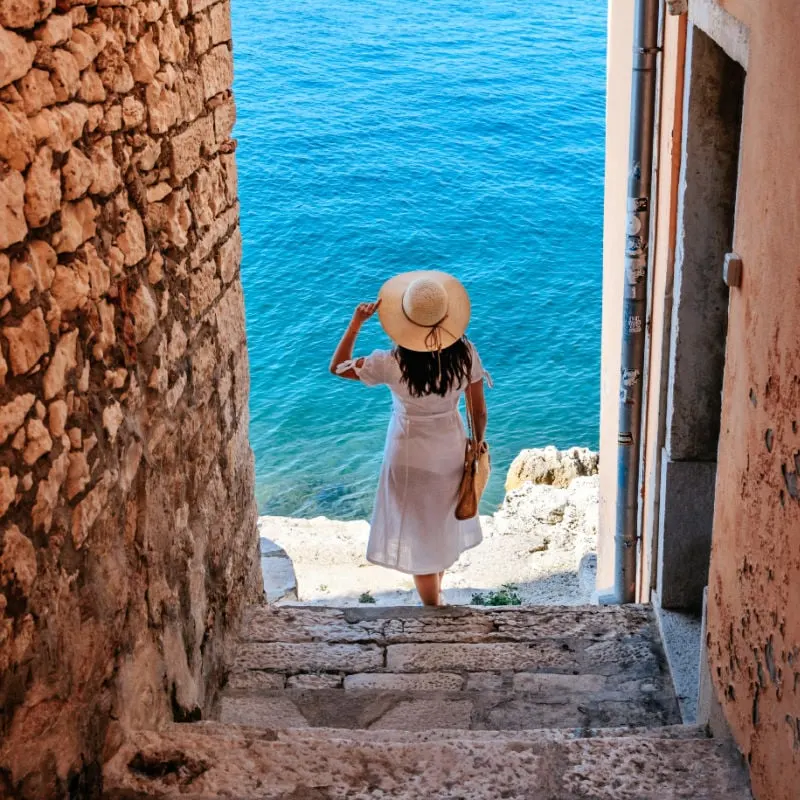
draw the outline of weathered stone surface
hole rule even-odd
[[[46,45],[53,46],[67,42],[72,34],[73,26],[72,18],[67,14],[51,14],[42,25],[38,26],[34,32],[34,38]]]
[[[236,113],[235,104],[232,96],[226,99],[222,104],[215,109],[214,114],[215,135],[217,143],[220,144],[228,140],[232,133],[236,119]]]
[[[52,399],[63,391],[68,372],[76,367],[76,346],[79,333],[77,329],[66,334],[59,339],[43,380],[44,396],[46,400]]]
[[[11,505],[14,501],[18,482],[18,477],[11,474],[8,467],[0,467],[0,519],[4,516]]]
[[[124,231],[118,238],[116,243],[123,255],[125,266],[131,266],[142,260],[147,255],[144,227],[141,217],[135,210],[130,209],[127,214]]]
[[[34,418],[29,421],[26,430],[26,445],[23,455],[23,459],[26,465],[31,466],[42,456],[47,453],[52,449],[52,440],[47,429],[39,419]]]
[[[24,213],[25,180],[19,172],[12,172],[0,176],[0,248],[5,248],[24,239],[28,231]]]
[[[68,408],[66,402],[61,399],[50,404],[48,411],[48,417],[49,429],[52,436],[57,437],[61,437],[65,432],[68,415]]]
[[[227,284],[236,276],[241,259],[242,251],[242,243],[240,230],[237,227],[232,235],[220,248],[217,255],[220,273],[223,283]]]
[[[74,56],[69,52],[61,48],[54,48],[46,60],[37,62],[41,66],[45,66],[50,72],[50,78],[57,102],[65,102],[74,97],[80,86],[80,70]]]
[[[107,472],[103,478],[84,498],[73,510],[72,519],[72,538],[75,548],[79,549],[85,545],[93,526],[107,502],[111,480]]]
[[[25,188],[25,216],[30,227],[35,228],[47,223],[52,215],[60,209],[62,196],[61,189],[61,177],[59,171],[53,168],[53,153],[49,147],[44,147],[39,150],[34,159],[27,176]]]
[[[319,674],[301,674],[299,675],[289,676],[286,681],[286,687],[292,689],[302,689],[311,690],[330,689],[342,687],[342,676]]]
[[[74,58],[79,70],[84,70],[92,64],[99,51],[98,45],[88,33],[79,29],[75,29],[71,33],[67,48]]]
[[[593,643],[605,637],[616,639],[633,636],[649,638],[655,636],[655,623],[649,607],[631,606],[592,606],[572,607],[552,606],[493,608],[479,609],[455,606],[441,608],[389,607],[335,609],[320,607],[259,607],[249,610],[243,624],[243,636],[252,641],[311,641],[372,642],[383,645],[410,642],[478,642],[507,641],[530,642],[542,639],[586,639]]]
[[[156,134],[164,133],[177,123],[180,113],[180,102],[177,92],[171,90],[165,83],[157,77],[148,84],[146,91],[146,99],[149,117],[148,125],[151,133]]]
[[[465,679],[463,675],[452,673],[438,673],[409,674],[405,673],[366,673],[347,675],[344,679],[344,689],[373,689],[387,691],[413,691],[444,690],[455,691],[460,690],[464,687]],[[431,727],[440,727],[435,724]]]
[[[556,702],[566,694],[571,694],[576,692],[595,693],[601,692],[606,685],[608,679],[602,675],[587,674],[579,675],[571,675],[547,673],[523,673],[515,673],[513,680],[513,689],[518,692],[527,692],[555,698]]]
[[[124,419],[124,414],[121,407],[118,403],[114,402],[109,405],[103,410],[102,417],[103,425],[111,442],[115,440],[119,429]]]
[[[39,142],[47,143],[56,153],[65,153],[82,134],[89,119],[89,112],[85,105],[76,102],[50,108],[44,108],[30,120],[34,134]]]
[[[230,3],[226,0],[224,2],[218,3],[211,7],[209,14],[210,23],[211,43],[216,44],[231,41],[231,26]]]
[[[106,98],[106,91],[99,76],[96,71],[92,69],[88,69],[82,73],[80,85],[78,92],[79,99],[88,103],[102,103]]]
[[[134,87],[134,81],[129,64],[126,59],[123,47],[119,36],[110,36],[105,47],[96,60],[97,68],[104,86],[108,91],[121,94],[129,92]]]
[[[237,707],[248,708],[248,700],[275,686],[283,688],[280,680],[259,686],[252,677],[258,669],[281,670],[287,683],[279,702],[291,701],[302,718],[314,726],[361,727],[430,727],[434,718],[467,728],[518,729],[554,725],[664,725],[678,720],[678,712],[649,610],[641,607],[621,607],[474,609],[455,607],[433,609],[406,607],[333,609],[291,607],[254,609],[245,620],[243,652],[247,653],[246,663],[236,665],[231,683],[238,688]],[[367,671],[357,671],[353,665],[332,659],[325,668],[324,648],[353,648],[352,642],[384,652]],[[276,655],[284,647],[300,649],[308,664],[285,656],[283,669]],[[269,660],[259,659],[259,648],[268,648]],[[243,722],[231,710],[226,719],[230,722]],[[255,725],[270,725],[268,715]],[[343,690],[337,686],[344,672]]]
[[[77,148],[72,147],[62,168],[64,183],[64,200],[76,200],[86,193],[94,179],[94,170],[91,162],[85,154]]]
[[[29,393],[27,394],[19,395],[10,402],[0,407],[0,444],[5,443],[9,436],[16,432],[23,423],[28,412],[33,406],[36,400],[35,395]]]
[[[15,80],[24,76],[32,66],[36,48],[34,44],[26,40],[14,32],[0,28],[0,87],[5,86]]]
[[[236,720],[236,724],[249,724],[257,726],[267,719],[273,720],[275,725],[282,728],[304,728],[310,725],[289,698],[278,695],[271,695],[264,697],[247,697],[243,698],[231,697],[224,698],[220,712],[220,720],[223,722]]]
[[[0,5],[0,25],[9,28],[30,28],[37,22],[45,18],[55,8],[55,0],[1,0]]]
[[[134,327],[135,339],[137,343],[144,341],[156,323],[158,315],[154,299],[150,291],[143,283],[132,296],[129,310],[134,319]]]
[[[190,305],[192,316],[197,317],[202,315],[219,295],[221,290],[221,284],[216,275],[216,264],[214,260],[210,260],[190,275]]]
[[[9,344],[9,362],[13,373],[18,375],[26,373],[34,367],[41,357],[49,351],[50,345],[50,338],[41,308],[36,308],[28,313],[22,320],[19,326],[13,326],[4,327],[2,332]]]
[[[10,282],[13,289],[16,301],[26,305],[30,300],[33,291],[37,286],[37,279],[32,266],[27,260],[15,260],[11,264]]]
[[[88,271],[82,262],[76,261],[71,266],[56,265],[54,272],[54,276],[51,287],[51,295],[55,303],[61,312],[69,312],[81,308],[86,304],[89,293]]]
[[[205,98],[209,99],[220,92],[225,90],[231,85],[233,76],[233,65],[232,54],[228,46],[223,43],[213,48],[200,59],[200,69],[203,81]]]
[[[61,211],[61,230],[53,235],[52,242],[57,253],[74,252],[84,242],[95,235],[97,210],[89,197],[82,200],[63,205]]]
[[[60,456],[54,460],[48,473],[47,478],[39,483],[37,490],[35,503],[32,510],[32,520],[35,529],[43,528],[48,533],[52,524],[53,513],[57,505],[59,492],[65,478],[68,467],[68,454],[64,451]]]
[[[195,121],[184,131],[173,138],[172,143],[172,171],[174,180],[182,182],[198,168],[202,162],[202,155],[204,150],[213,147],[214,142],[213,117],[207,116]]]
[[[414,731],[425,731],[433,728],[448,729],[462,729],[469,728],[473,711],[473,703],[471,699],[434,699],[427,696],[413,699],[402,700],[391,708],[369,727],[373,730],[391,730],[399,728]]]
[[[37,288],[41,291],[47,290],[51,287],[55,272],[55,268],[57,261],[57,255],[50,245],[46,242],[41,240],[33,240],[29,242],[27,249],[27,257],[36,276],[37,282]]]
[[[0,583],[9,586],[15,585],[24,597],[30,593],[37,574],[37,562],[35,549],[31,541],[21,533],[17,526],[12,525],[6,531],[2,541],[2,554],[0,554]]]
[[[0,105],[0,159],[4,159],[14,170],[23,171],[32,160],[35,152],[35,139],[26,115],[18,109]]]
[[[285,685],[286,679],[284,675],[277,673],[271,673],[255,671],[235,672],[230,677],[226,688],[233,692],[238,692],[252,690],[262,691],[269,690],[283,689]]]
[[[239,212],[225,213],[236,201],[232,153],[219,157],[215,120],[231,119],[230,82],[207,104],[199,56],[191,46],[195,23],[186,0],[57,0],[12,0],[0,0],[0,442],[6,447],[0,469],[0,563],[0,696],[4,703],[0,772],[4,793],[25,800],[95,794],[105,741],[113,753],[116,726],[152,727],[183,713],[189,719],[214,707],[230,653],[230,637],[244,603],[260,597],[252,467],[245,410],[233,417],[232,386],[242,409],[247,403],[246,359],[214,361],[218,340],[240,340],[241,308],[227,301],[234,318],[195,326],[191,318],[189,263],[210,264],[214,272],[199,304],[205,309],[215,303],[221,287],[216,245],[234,236]],[[11,524],[36,548],[39,572],[24,596],[7,563],[14,553],[22,570],[26,559],[7,532]],[[201,371],[210,390],[194,393],[189,362],[210,335],[212,357]],[[192,202],[205,225],[197,224],[189,205],[192,173],[210,175],[208,195]],[[227,5],[212,12],[215,41],[228,35]],[[230,72],[218,58],[205,73],[218,81]],[[241,287],[234,272],[225,293],[241,299]],[[204,12],[211,48],[211,10]],[[204,233],[217,230],[209,246]]]
[[[93,169],[93,180],[90,186],[91,194],[109,195],[121,184],[122,180],[119,168],[114,159],[112,147],[112,138],[108,136],[100,140],[94,145],[89,154]]]
[[[158,47],[155,42],[153,29],[149,29],[146,34],[139,39],[133,49],[131,56],[131,66],[133,77],[137,82],[147,84],[151,83],[160,66]]]
[[[404,644],[390,645],[386,652],[386,667],[392,670],[413,672],[432,671],[451,671],[469,664],[469,669],[474,671],[555,669],[574,670],[579,668],[579,656],[566,644],[549,640],[543,640],[533,644],[521,643],[471,644]]]
[[[306,672],[318,670],[346,670],[352,672],[359,672],[383,666],[383,649],[373,645],[333,644],[329,645],[284,643],[245,643],[239,649],[236,659],[236,670],[248,670],[246,669],[297,672]]]
[[[605,800],[660,800],[666,797],[691,797],[697,800],[750,800],[744,776],[723,744],[710,739],[653,739],[646,737],[602,737],[586,739],[528,737],[462,739],[446,736],[431,740],[376,739],[324,738],[302,738],[300,730],[285,740],[270,732],[264,735],[245,729],[203,731],[196,726],[175,726],[161,733],[141,732],[128,739],[106,767],[103,786],[109,791],[181,797],[188,785],[197,796],[235,796],[241,800],[268,800],[302,796],[353,797],[383,796],[404,800],[431,797],[483,800],[500,797],[516,800],[535,797]],[[175,777],[175,764],[179,763],[184,786]]]
[[[31,69],[19,82],[19,88],[23,101],[24,111],[28,116],[32,116],[39,112],[42,108],[56,103],[55,92],[49,78],[49,74],[45,70]]]
[[[537,449],[523,450],[512,463],[506,479],[506,491],[510,491],[519,487],[527,481],[562,487],[568,486],[574,478],[596,474],[598,470],[598,455],[585,448],[573,448],[562,452],[553,447]]]

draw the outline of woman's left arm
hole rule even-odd
[[[381,301],[379,300],[375,302],[359,304],[333,355],[329,368],[331,373],[340,377],[353,380],[359,380],[359,376],[352,367],[340,372],[339,368],[344,362],[351,360],[356,339],[364,322],[374,315],[379,306]]]

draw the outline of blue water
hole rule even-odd
[[[513,457],[525,446],[598,445],[606,8],[595,0],[268,0],[233,0],[237,151],[244,246],[243,275],[251,367],[251,441],[256,454],[257,494],[262,513],[349,519],[369,516],[390,408],[388,392],[333,378],[327,370],[330,357],[356,303],[374,298],[383,280],[395,272],[425,267],[451,271],[465,282],[474,301],[470,333],[497,385],[488,395],[494,474],[483,504],[488,512],[502,500],[504,475]],[[388,344],[374,320],[358,340],[357,355]]]

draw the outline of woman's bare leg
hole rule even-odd
[[[442,584],[445,573],[444,570],[438,573],[439,585],[439,605],[445,605],[444,598],[442,592]]]
[[[417,575],[413,576],[415,585],[418,593],[424,605],[429,606],[436,606],[440,605],[440,582],[439,575],[435,573],[426,575]]]

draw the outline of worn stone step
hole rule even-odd
[[[242,629],[242,641],[291,643],[314,642],[375,644],[381,646],[414,642],[463,643],[524,642],[545,639],[576,639],[593,640],[637,637],[650,639],[656,636],[655,619],[649,606],[628,605],[624,606],[543,606],[487,608],[448,606],[439,608],[398,606],[393,607],[335,608],[311,606],[270,607],[260,606],[249,608]]]
[[[702,800],[750,800],[745,774],[725,745],[712,739],[684,738],[652,738],[644,736],[540,739],[467,737],[403,741],[379,739],[282,736],[273,731],[260,733],[233,727],[172,726],[160,732],[133,733],[104,767],[104,796],[110,800],[152,797],[179,797],[185,800],[210,800],[229,796],[244,800],[374,800],[380,799],[411,800],[434,797],[438,800],[586,800],[666,800],[675,798]]]
[[[589,607],[503,609],[443,608],[362,608],[334,609],[315,607],[254,608],[248,613],[231,678],[232,687],[258,683],[265,688],[278,688],[283,685],[321,688],[330,684],[331,676],[382,672],[399,673],[450,673],[451,677],[439,678],[441,688],[457,679],[451,674],[533,672],[616,676],[621,680],[665,676],[667,667],[651,610],[642,606]],[[285,679],[269,677],[280,672]]]
[[[231,691],[221,701],[220,720],[224,722],[265,727],[315,727],[423,730],[434,728],[451,728],[497,730],[518,730],[542,727],[590,727],[632,725],[644,726],[673,724],[681,722],[672,689],[643,692],[641,686],[583,690],[562,686],[557,689],[544,684],[539,691],[511,690],[468,690],[446,691],[433,689],[409,690],[357,688],[351,689],[302,689]],[[529,676],[538,679],[552,676]]]
[[[518,730],[488,730],[432,729],[421,731],[413,731],[397,729],[376,729],[370,730],[314,727],[300,728],[268,728],[205,720],[192,724],[209,735],[228,735],[235,732],[257,739],[288,741],[325,741],[338,738],[356,742],[421,742],[451,740],[504,741],[526,741],[549,742],[583,738],[617,738],[632,737],[662,739],[709,739],[708,727],[700,725],[672,725],[652,727],[639,727],[631,726],[594,728],[586,727],[526,729]]]

